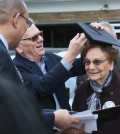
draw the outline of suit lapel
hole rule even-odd
[[[38,75],[43,76],[44,75],[41,70],[39,66],[33,61],[31,61],[25,58],[18,54],[16,54],[16,58],[18,58],[21,62],[23,66],[27,66],[25,68],[30,72],[34,74],[40,74]]]
[[[17,71],[10,56],[6,48],[1,40],[0,41],[0,47],[2,54],[3,60],[7,59],[6,60],[6,63],[2,66],[5,66],[2,68],[6,69],[6,73],[7,71],[9,72],[8,74],[9,76],[10,74],[11,80],[13,76],[13,79],[19,83],[19,84],[23,84],[21,82],[21,80],[18,73],[17,72]],[[8,70],[7,68],[8,68],[10,69]],[[3,58],[6,57],[5,59]],[[8,67],[8,66],[9,66],[10,67]]]
[[[52,61],[51,61],[49,56],[49,59],[45,53],[44,61],[45,59],[45,67],[47,72],[51,70],[54,66]]]

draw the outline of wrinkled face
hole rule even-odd
[[[41,35],[41,31],[39,31],[39,29],[34,25],[33,25],[29,28],[28,28],[21,41],[19,46],[22,51],[23,56],[27,57],[26,58],[34,60],[39,59],[45,54],[45,51],[43,45],[43,37]]]
[[[110,62],[109,59],[109,57],[107,53],[101,51],[101,49],[96,47],[97,48],[93,48],[89,49],[86,55],[85,60],[85,69],[88,76],[91,80],[95,81],[100,84],[102,84],[105,80],[107,77],[109,73],[109,70],[113,70],[114,64],[114,62]]]

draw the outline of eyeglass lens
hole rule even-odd
[[[41,32],[30,39],[32,39],[32,41],[34,41],[38,40],[39,36],[42,36],[43,38],[43,31],[39,31]]]
[[[41,32],[36,35],[30,38],[21,39],[24,40],[32,40],[34,42],[38,40],[39,36],[42,36],[43,38],[43,31],[39,31]]]
[[[108,58],[104,60],[101,60],[97,59],[92,61],[88,60],[84,60],[83,63],[84,65],[88,65],[88,66],[92,63],[95,65],[99,65],[103,62],[107,60]]]

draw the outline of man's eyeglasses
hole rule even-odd
[[[101,64],[105,61],[109,59],[110,58],[107,58],[103,60],[97,59],[96,59],[92,61],[88,60],[84,60],[83,63],[84,65],[89,66],[91,63],[95,65],[96,66]]]
[[[26,22],[28,26],[29,28],[33,23],[26,18],[26,17],[21,14],[20,14],[26,21]]]
[[[39,36],[42,36],[43,38],[43,31],[39,31],[41,32],[36,35],[30,38],[21,39],[24,40],[32,40],[34,42],[38,40]]]

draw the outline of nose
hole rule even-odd
[[[39,42],[43,42],[44,41],[43,36],[38,35],[38,40]]]
[[[92,61],[88,67],[90,69],[95,69],[95,66]]]

